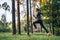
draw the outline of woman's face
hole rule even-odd
[[[37,9],[36,12],[38,12]]]

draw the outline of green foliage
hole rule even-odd
[[[51,2],[46,2],[46,4],[43,5],[41,8],[44,14],[44,16],[46,16],[50,18],[48,20],[44,20],[47,21],[49,23],[49,21],[50,21],[50,23],[53,23],[54,27],[60,26],[59,22],[60,23],[60,21],[58,21],[60,19],[58,18],[60,14],[59,14],[60,13],[59,10],[60,10],[60,3],[59,3],[59,0],[58,1],[57,0],[52,0],[52,3]],[[50,20],[48,21],[48,20]],[[58,22],[57,21],[58,21]]]
[[[2,31],[3,27],[4,24],[0,21],[0,33]]]
[[[51,23],[51,20],[52,18],[51,18],[51,13],[49,13],[49,9],[48,9],[50,5],[49,5],[48,1],[46,4],[41,7],[42,12],[43,11],[43,16],[48,17],[46,19],[44,19],[44,22],[48,24],[48,23]],[[47,19],[48,18],[48,19]]]
[[[4,22],[3,24],[1,20],[0,23],[0,32],[3,32],[4,26]],[[11,31],[8,25],[6,27],[6,32],[10,32]]]
[[[56,1],[53,0],[53,5],[52,3],[53,7],[52,5],[53,16],[52,14],[54,20],[53,21],[54,25],[59,28],[60,28],[59,25],[60,25],[60,21],[58,21],[60,17],[59,16],[60,11],[59,13],[60,8],[60,4],[59,2],[58,4],[59,0],[54,0]],[[59,23],[59,24],[58,25],[58,23]]]
[[[55,33],[56,31],[56,34],[60,35],[60,30],[57,28],[60,28],[60,0],[53,0],[49,2],[46,2],[46,4],[43,4],[43,6],[41,8],[44,14],[44,16],[50,17],[48,18],[50,19],[46,19],[43,21],[47,24],[52,23],[52,27],[56,28]],[[58,30],[59,30],[59,31],[58,32]]]

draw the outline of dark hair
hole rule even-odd
[[[42,11],[40,9],[36,8],[36,11]]]

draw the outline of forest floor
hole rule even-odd
[[[58,36],[49,36],[49,37],[45,35],[47,34],[40,33],[36,33],[30,34],[30,35],[29,37],[26,33],[22,33],[22,35],[16,34],[17,35],[12,35],[12,33],[10,32],[5,32],[7,33],[0,32],[0,40],[60,40],[60,37]]]

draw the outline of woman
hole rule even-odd
[[[48,34],[49,36],[49,32],[45,27],[43,24],[43,22],[41,18],[41,13],[42,15],[41,11],[41,9],[40,11],[37,7],[36,9],[37,15],[35,16],[36,15],[32,15],[34,16],[36,20],[37,21],[33,22],[33,24],[35,28],[34,32],[35,31],[36,33],[37,29],[36,23],[39,23],[40,24],[43,29],[44,27],[44,31],[45,29],[46,33],[48,33],[47,36]]]

